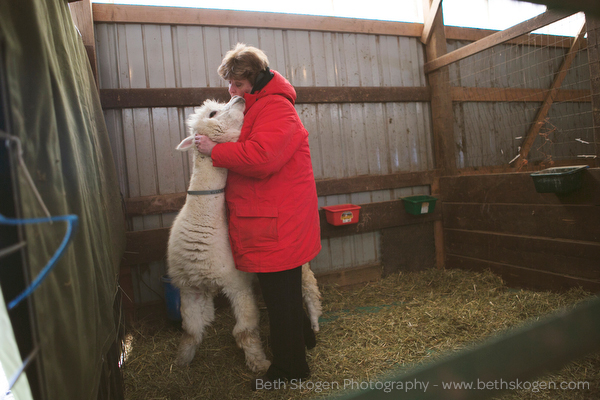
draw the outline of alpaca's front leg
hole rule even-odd
[[[223,291],[230,301],[236,319],[236,323],[233,332],[237,345],[245,351],[246,365],[254,372],[259,372],[266,371],[269,367],[271,363],[266,358],[260,337],[259,328],[259,313],[254,294],[253,293],[251,283],[251,275],[246,273],[235,270],[228,280],[228,284],[224,284]]]
[[[184,331],[178,351],[177,364],[181,366],[188,365],[194,357],[196,350],[203,338],[203,334],[206,327],[213,322],[215,315],[213,298],[215,293],[208,288],[187,287],[180,289],[182,324]]]

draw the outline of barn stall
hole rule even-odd
[[[239,40],[265,49],[273,68],[282,72],[298,90],[298,111],[310,134],[310,142],[320,207],[349,203],[361,206],[358,224],[331,226],[321,210],[323,250],[311,264],[328,299],[336,298],[326,288],[371,283],[364,288],[386,292],[373,284],[397,277],[437,281],[427,273],[458,269],[483,273],[491,269],[510,287],[562,292],[578,287],[587,293],[567,296],[574,303],[599,290],[599,233],[597,228],[599,195],[597,98],[599,69],[597,22],[589,18],[575,37],[529,33],[549,24],[573,24],[569,11],[552,11],[501,32],[444,26],[440,13],[428,12],[424,24],[210,10],[104,5],[81,1],[70,4],[98,87],[127,226],[126,241],[119,268],[119,286],[123,294],[125,315],[130,322],[165,316],[165,304],[161,278],[165,272],[164,258],[170,223],[183,203],[189,175],[189,159],[171,151],[186,134],[183,121],[205,98],[227,99],[226,87],[215,72],[223,54]],[[558,166],[589,166],[577,172],[580,188],[567,193],[539,193],[530,174]],[[435,198],[437,205],[427,203],[427,212],[407,213],[407,197]],[[547,300],[548,308],[524,315],[532,319],[566,303]],[[330,317],[345,306],[329,308]],[[469,275],[470,279],[490,279],[483,275]],[[237,378],[249,379],[242,371]]]

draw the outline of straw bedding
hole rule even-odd
[[[417,364],[427,362],[483,340],[491,335],[544,315],[556,309],[571,306],[589,297],[589,293],[577,289],[561,294],[510,289],[503,285],[501,279],[491,273],[476,273],[457,270],[431,270],[422,272],[396,274],[374,283],[348,290],[335,287],[322,287],[324,312],[316,348],[308,352],[311,377],[303,386],[288,384],[286,390],[250,392],[249,381],[255,376],[246,368],[242,351],[237,348],[231,333],[234,323],[233,315],[228,307],[217,309],[215,322],[207,331],[196,357],[188,368],[178,368],[174,363],[181,330],[180,326],[166,322],[158,324],[138,323],[129,327],[126,343],[128,351],[122,366],[126,398],[131,400],[172,399],[293,399],[338,396],[345,382],[369,382],[392,371],[405,370]],[[596,354],[570,364],[554,375],[538,378],[542,380],[558,382],[589,381],[589,389],[576,390],[506,391],[499,398],[510,400],[523,399],[581,399],[600,398],[600,355]],[[261,309],[261,336],[268,347],[268,320],[265,309]]]

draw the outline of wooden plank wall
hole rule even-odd
[[[446,262],[446,268],[459,268],[478,271],[489,269],[502,276],[509,286],[549,290],[564,290],[577,285],[596,293],[600,290],[600,168],[587,169],[583,175],[583,188],[570,194],[537,193],[529,173],[494,174],[471,176],[441,177],[440,182],[442,199]]]
[[[226,101],[226,89],[213,68],[232,41],[243,40],[270,48],[275,66],[284,70],[298,90],[298,109],[310,133],[320,206],[350,202],[363,205],[360,224],[335,228],[323,223],[324,252],[313,262],[330,275],[321,277],[320,282],[357,283],[400,269],[411,270],[431,266],[436,258],[454,266],[458,260],[484,260],[484,264],[504,265],[510,262],[494,261],[495,254],[465,256],[454,252],[445,257],[438,229],[450,234],[445,247],[456,252],[463,239],[492,241],[489,235],[478,235],[475,228],[441,227],[442,211],[446,214],[446,205],[438,207],[434,214],[415,217],[405,214],[400,197],[430,192],[437,197],[448,188],[437,185],[444,161],[431,155],[430,105],[436,97],[421,68],[425,58],[417,38],[421,37],[422,24],[387,23],[307,16],[194,9],[173,9],[93,4],[93,13],[98,45],[100,94],[114,146],[116,163],[123,176],[122,186],[132,231],[128,232],[121,285],[134,287],[131,270],[137,270],[138,301],[159,292],[157,275],[162,274],[169,227],[185,198],[184,190],[189,177],[186,159],[161,150],[174,148],[184,133],[183,121],[193,106],[212,96]],[[444,92],[446,106],[465,101],[487,110],[488,103],[502,102],[522,108],[546,97],[547,87],[494,88],[461,81]],[[533,34],[510,42],[526,45],[568,48],[573,39]],[[442,26],[445,39],[471,41],[490,35],[493,31]],[[563,101],[591,102],[583,90],[561,90],[555,95]],[[455,174],[490,173],[492,168],[483,163],[458,170]],[[456,200],[447,202],[451,211],[471,217],[472,205],[459,206]],[[493,233],[494,241],[520,235],[537,237],[535,232],[519,234]],[[221,43],[200,49],[197,43]],[[507,167],[502,163],[489,164],[506,171]],[[361,145],[362,137],[377,145]],[[447,154],[453,153],[451,143],[446,143]],[[454,157],[450,155],[445,162],[451,165]],[[529,239],[533,248],[540,241]],[[544,168],[532,163],[526,168]],[[505,211],[499,206],[494,216]],[[589,252],[596,248],[582,245]]]

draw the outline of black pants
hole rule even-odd
[[[306,344],[311,342],[314,347],[314,333],[311,328],[310,321],[303,307],[301,283],[302,275],[302,266],[293,269],[274,273],[257,273],[263,297],[268,310],[270,329],[270,345],[273,356],[273,362],[266,374],[269,379],[303,379],[309,377],[310,371],[306,359]]]

